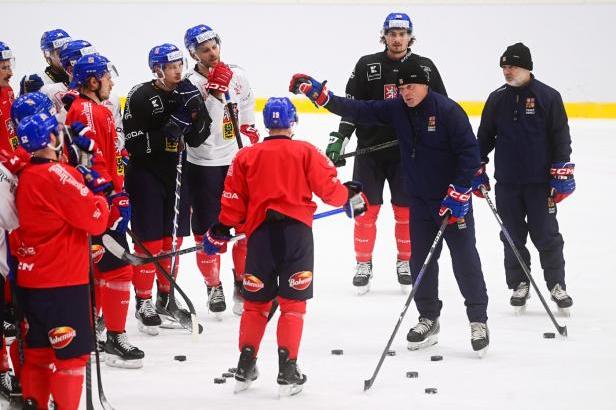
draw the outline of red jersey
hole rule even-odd
[[[104,106],[81,94],[72,102],[66,117],[66,125],[69,126],[75,122],[79,122],[86,126],[90,127],[91,131],[87,136],[94,139],[98,149],[102,152],[103,163],[93,162],[93,168],[103,176],[108,178],[113,182],[114,190],[118,192],[123,191],[124,181],[124,169],[121,152],[121,144],[118,140],[114,118],[112,113]]]
[[[88,284],[89,260],[88,234],[99,235],[105,231],[109,213],[106,199],[100,196],[96,196],[82,183],[83,179],[80,173],[69,165],[37,158],[33,158],[31,163],[24,168],[19,177],[19,182],[16,193],[16,204],[20,225],[11,241],[12,248],[19,261],[17,276],[18,285],[28,288],[48,288]]]
[[[14,150],[18,147],[18,140],[13,122],[10,115],[11,107],[14,100],[14,94],[11,87],[0,87],[0,149],[4,149],[10,152]]]
[[[316,206],[312,199],[313,192],[326,203],[335,206],[342,206],[348,199],[348,189],[337,179],[337,172],[330,160],[309,143],[281,136],[267,137],[263,142],[244,148],[237,153],[228,171],[221,201],[220,223],[233,227],[249,236],[257,229],[265,219],[267,210],[270,209],[302,222],[311,227]]]

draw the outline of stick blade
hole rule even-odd
[[[566,337],[568,336],[567,327],[565,326],[559,326],[558,329],[560,335],[564,337]]]
[[[368,380],[364,380],[364,391],[365,391],[369,390],[372,386],[374,382],[373,378]]]
[[[110,252],[117,258],[122,260],[126,260],[125,255],[125,249],[116,241],[108,234],[102,236],[102,241],[105,248]]]

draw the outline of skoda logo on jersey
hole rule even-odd
[[[157,95],[150,99],[153,109],[152,114],[156,114],[160,113],[164,111],[164,106],[162,100],[160,96]]]
[[[310,285],[312,283],[313,275],[311,271],[302,271],[294,274],[288,279],[289,286],[293,289],[300,291],[307,289]]]
[[[381,64],[379,63],[372,63],[367,65],[367,80],[370,81],[381,79]]]

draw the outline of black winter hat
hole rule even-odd
[[[522,43],[518,42],[508,47],[500,58],[500,66],[509,65],[524,68],[532,71],[533,67],[533,63],[531,58],[531,54],[529,48]]]
[[[413,61],[407,61],[401,65],[399,71],[397,84],[398,86],[408,84],[423,84],[428,85],[428,77],[426,71],[417,63]]]

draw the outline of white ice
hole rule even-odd
[[[370,377],[407,298],[398,288],[395,272],[396,257],[391,207],[382,207],[373,262],[375,271],[371,292],[358,298],[351,284],[354,265],[352,222],[342,214],[314,222],[315,252],[315,298],[309,301],[299,359],[301,368],[309,378],[300,396],[277,400],[276,316],[267,329],[258,360],[261,376],[248,391],[234,396],[232,379],[219,386],[212,380],[237,364],[239,319],[231,313],[232,278],[230,254],[223,255],[221,274],[229,306],[220,323],[206,312],[206,289],[192,254],[182,257],[179,284],[189,293],[206,331],[197,338],[181,330],[163,330],[156,338],[138,333],[131,300],[127,329],[131,341],[146,352],[143,370],[112,369],[103,365],[103,380],[106,396],[116,409],[323,409],[612,409],[616,409],[616,325],[613,312],[616,277],[613,204],[616,155],[616,121],[570,120],[578,189],[558,207],[560,226],[565,242],[567,285],[574,302],[570,319],[558,315],[556,320],[568,326],[569,338],[543,339],[543,332],[556,332],[533,290],[526,314],[516,317],[508,303],[510,294],[505,283],[503,267],[503,247],[498,237],[498,225],[484,200],[474,199],[478,247],[490,298],[488,314],[491,340],[488,356],[478,359],[470,347],[470,331],[461,296],[454,279],[446,245],[440,259],[440,296],[444,302],[439,343],[423,351],[407,351],[405,335],[416,320],[417,312],[413,303],[393,343],[397,356],[387,357],[372,389],[363,393],[363,380]],[[296,135],[324,149],[329,132],[337,128],[338,118],[332,115],[301,115]],[[544,296],[549,299],[536,251],[532,247],[532,272]],[[351,178],[352,160],[340,172],[342,181]],[[419,371],[419,379],[406,379],[406,371]],[[343,357],[329,354],[333,348],[345,349]],[[426,387],[438,388],[436,396],[423,393]],[[173,355],[186,354],[186,362],[173,361]],[[430,355],[442,354],[442,362],[430,362]],[[472,119],[475,130],[479,119]],[[330,209],[319,203],[319,210]]]

